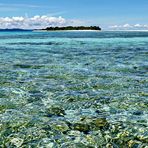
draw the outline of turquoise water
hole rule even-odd
[[[100,148],[104,147],[111,148],[125,148],[129,147],[136,148],[146,148],[148,141],[148,92],[147,88],[148,84],[148,32],[0,32],[0,147],[11,147],[34,148],[38,147],[57,148]]]

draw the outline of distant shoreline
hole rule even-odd
[[[38,29],[40,30],[33,30],[33,32],[100,32],[102,30],[42,30]]]
[[[102,29],[98,26],[67,26],[65,27],[48,27],[44,29],[40,29],[38,30],[45,31],[99,31]]]
[[[148,32],[148,30],[51,30],[37,29],[0,29],[0,32],[31,32],[29,31],[34,32]]]

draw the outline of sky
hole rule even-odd
[[[86,26],[93,25],[99,26],[104,29],[117,30],[121,30],[148,29],[148,0],[90,0],[0,0],[0,28],[43,28],[49,26],[64,26],[71,25],[75,26],[84,25]]]

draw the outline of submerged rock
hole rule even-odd
[[[14,146],[19,147],[23,144],[24,140],[20,138],[13,138],[13,140],[12,138],[10,142],[11,142]]]
[[[82,122],[73,124],[73,129],[76,130],[81,131],[79,132],[89,133],[87,132],[98,130],[109,126],[109,124],[105,118],[88,118],[87,120],[87,118],[82,120],[80,121]]]
[[[59,116],[64,116],[65,114],[65,112],[63,108],[55,106],[54,108],[54,106],[49,108],[48,108],[46,112],[48,116],[54,116],[52,115]]]
[[[65,132],[69,130],[69,128],[67,124],[63,122],[59,122],[61,123],[53,123],[51,126],[52,129],[62,132]]]
[[[76,123],[73,125],[73,129],[76,130],[80,131],[81,132],[88,133],[90,130],[90,126],[87,124],[80,123]]]
[[[108,143],[106,146],[106,148],[114,148],[112,144]]]
[[[135,111],[134,110],[133,115],[142,115],[144,113],[141,111]]]
[[[106,119],[104,118],[97,118],[97,119],[93,121],[93,124],[97,127],[102,128],[108,125],[108,123]]]
[[[5,106],[1,105],[0,106],[0,114],[5,112],[6,109]]]
[[[138,141],[130,140],[128,143],[128,147],[130,148],[134,148],[138,147],[141,143]]]

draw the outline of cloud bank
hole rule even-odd
[[[50,17],[45,15],[41,16],[37,15],[38,16],[29,17],[31,18],[27,17],[0,17],[0,28],[3,29],[10,28],[8,29],[14,28],[31,29],[38,29],[45,28],[49,26],[60,26],[73,25],[77,25],[82,22],[81,21],[75,20],[68,20],[60,16],[58,17]]]
[[[123,24],[125,25],[117,25],[109,26],[109,29],[116,30],[148,30],[148,25],[144,24],[145,25],[141,24],[136,24],[132,25],[128,24]]]

